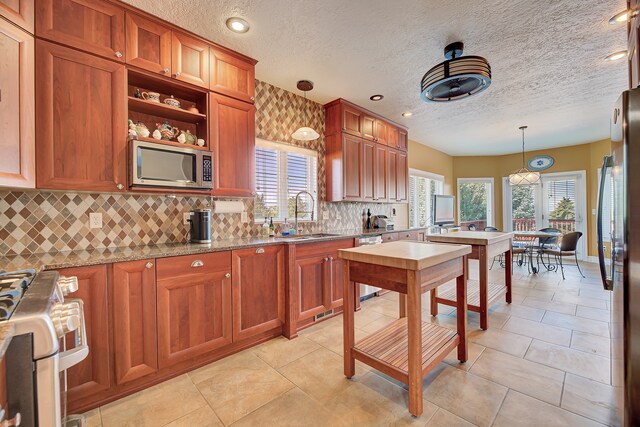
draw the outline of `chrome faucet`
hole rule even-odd
[[[301,213],[310,213],[311,217],[311,221],[313,221],[314,217],[315,204],[315,200],[311,193],[307,191],[303,190],[303,191],[298,192],[295,197],[295,204],[294,223],[295,231],[298,232],[298,214]],[[298,208],[298,204],[299,196],[304,193],[308,194],[311,199],[312,203],[311,211],[299,211]]]

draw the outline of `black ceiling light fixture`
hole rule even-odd
[[[464,46],[463,42],[455,42],[445,46],[444,55],[447,60],[433,67],[423,76],[421,84],[421,98],[427,102],[446,102],[458,100],[481,92],[487,89],[491,83],[491,67],[485,58],[478,56],[462,56]]]

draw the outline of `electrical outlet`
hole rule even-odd
[[[91,229],[102,228],[103,226],[102,217],[102,213],[101,213],[91,212],[93,213],[89,213],[89,217],[90,227]]]
[[[335,216],[335,220],[337,221],[341,221],[342,219],[342,215],[340,213],[336,213]]]
[[[192,212],[184,212],[183,215],[183,223],[184,225],[188,225],[190,223],[191,213]]]
[[[241,222],[246,223],[248,222],[248,215],[246,211],[242,211],[244,212],[241,212]]]

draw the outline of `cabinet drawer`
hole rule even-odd
[[[399,240],[421,240],[419,239],[420,235],[420,232],[416,230],[417,231],[408,231],[400,232],[398,233],[399,237]]]
[[[312,242],[300,244],[296,244],[296,258],[300,258],[319,255],[323,255],[330,256],[339,249],[350,248],[354,246],[352,238],[342,240],[323,242]]]
[[[387,233],[382,235],[383,242],[390,242],[399,240],[399,233]]]
[[[157,259],[156,275],[158,280],[192,274],[202,274],[216,272],[223,270],[231,272],[231,251],[223,251],[225,252],[210,253],[182,256]]]

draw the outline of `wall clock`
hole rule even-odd
[[[541,156],[537,156],[533,158],[528,161],[528,166],[530,170],[534,171],[538,171],[545,170],[551,167],[554,163],[554,158],[550,156],[542,155]]]

